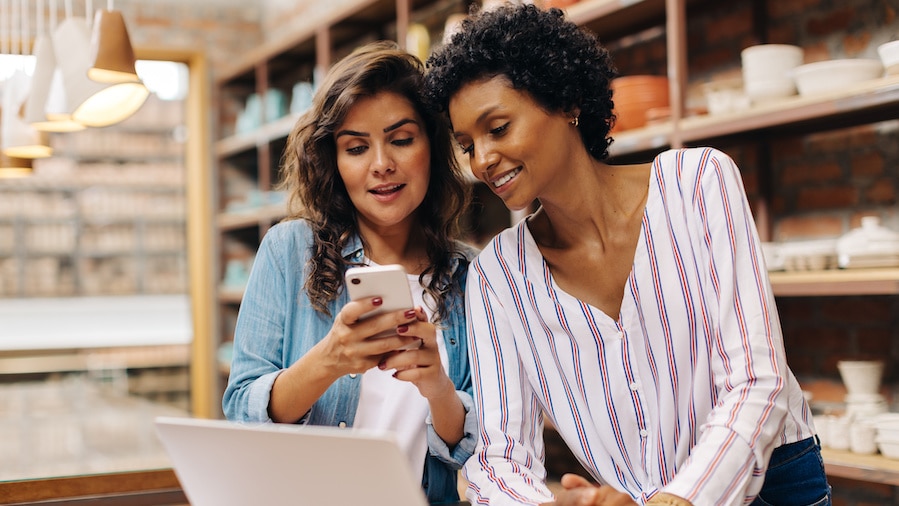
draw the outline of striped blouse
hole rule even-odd
[[[470,485],[467,495],[474,505],[540,504],[553,500],[545,482],[543,430],[544,412],[593,479],[630,494],[638,504],[665,490],[699,505],[746,504],[762,487],[767,462],[774,447],[812,436],[811,412],[786,361],[780,325],[757,234],[737,167],[727,155],[717,150],[696,148],[666,151],[654,160],[639,241],[619,314],[615,319],[559,289],[524,221],[495,237],[469,269],[467,308],[476,407],[481,428],[477,450],[464,469]]]

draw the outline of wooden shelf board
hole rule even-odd
[[[286,138],[299,118],[300,114],[288,114],[288,115],[266,124],[251,132],[240,133],[222,139],[216,142],[215,149],[217,156],[222,158],[253,149],[266,144],[277,139]]]
[[[8,352],[0,354],[0,374],[8,375],[78,371],[85,371],[101,368],[124,368],[131,369],[188,366],[190,362],[190,344],[178,345],[143,346],[95,349],[91,350],[82,349],[66,351],[42,352]]]
[[[688,142],[718,137],[768,128],[782,127],[818,119],[899,104],[899,74],[867,81],[838,91],[810,96],[794,96],[757,105],[745,111],[716,115],[704,115],[689,117],[680,121],[677,127],[681,140]]]
[[[244,212],[227,212],[219,214],[217,221],[218,226],[220,230],[232,230],[254,226],[266,223],[270,223],[284,217],[286,214],[285,204],[275,204],[257,208]]]
[[[597,35],[603,43],[620,38],[635,31],[646,28],[654,23],[665,24],[665,0],[582,0],[564,9],[568,18],[575,23],[586,27]]]
[[[670,122],[667,122],[619,132],[612,134],[614,141],[610,147],[610,155],[613,156],[662,149],[669,147],[674,125]]]
[[[838,295],[886,295],[899,294],[899,268],[875,269],[841,269],[814,271],[770,272],[769,276],[775,295],[780,296],[815,296]]]
[[[218,294],[218,298],[220,302],[233,304],[241,302],[244,292],[244,288],[219,288]]]
[[[899,460],[888,458],[878,454],[872,455],[863,455],[845,451],[841,451],[823,448],[822,455],[824,459],[827,475],[862,481],[886,484],[895,486],[899,486]]]

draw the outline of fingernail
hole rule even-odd
[[[386,366],[385,361],[381,361],[378,365],[378,368],[382,370],[386,368]]]
[[[404,333],[408,331],[409,330],[409,326],[407,325],[401,325],[396,328],[397,333]]]
[[[407,310],[404,314],[405,317],[408,318],[413,318],[416,316],[416,312],[413,308],[413,310]]]
[[[378,297],[376,297],[372,299],[372,304],[375,306],[380,306],[383,302],[382,298]]]

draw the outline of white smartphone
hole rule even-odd
[[[414,305],[406,272],[401,265],[392,264],[390,265],[353,267],[346,270],[345,277],[348,294],[351,300],[356,300],[367,297],[377,296],[382,298],[383,302],[381,306],[362,315],[359,320],[390,311],[412,309]],[[372,337],[384,337],[396,334],[392,328]]]

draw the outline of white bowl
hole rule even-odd
[[[797,92],[793,78],[774,78],[776,79],[756,80],[745,81],[745,93],[751,100],[753,104],[763,103],[796,95]]]
[[[883,66],[879,60],[867,59],[836,59],[806,64],[795,68],[793,73],[799,94],[804,96],[839,90],[851,85],[880,77],[883,73]]]
[[[794,45],[780,44],[762,44],[748,47],[741,51],[742,74],[745,82],[756,81],[763,81],[775,79],[791,79],[790,71],[803,63],[804,53],[802,48]]]
[[[879,45],[877,49],[883,66],[887,75],[899,74],[899,39]]]
[[[882,440],[878,437],[877,440],[877,444],[880,451],[885,457],[893,459],[899,459],[899,442],[895,442]]]
[[[853,361],[846,360],[837,362],[837,366],[843,382],[849,394],[873,394],[879,392],[883,372],[884,364],[882,361],[869,361],[865,360]]]

